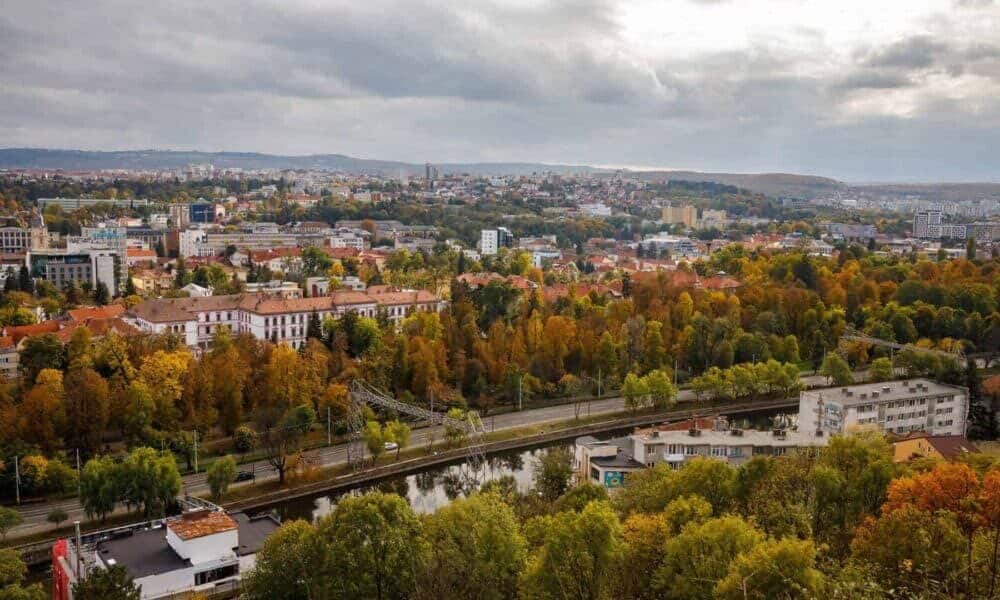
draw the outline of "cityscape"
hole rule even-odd
[[[997,157],[1000,7],[991,1],[941,0],[833,5],[776,1],[563,2],[277,3],[147,6],[30,4],[15,0],[0,20],[4,114],[0,119],[0,600],[159,600],[522,599],[527,600],[1000,598],[1000,197]]]

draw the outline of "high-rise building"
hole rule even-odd
[[[480,252],[484,255],[496,255],[500,247],[512,247],[514,240],[513,236],[509,229],[503,227],[499,227],[495,229],[481,230]]]
[[[683,224],[687,227],[692,228],[696,228],[698,217],[697,209],[694,205],[678,206],[674,206],[670,205],[662,208],[662,219],[665,223],[674,224]]]
[[[916,212],[914,217],[913,234],[914,238],[929,238],[940,237],[940,228],[942,217],[942,210],[926,210]]]

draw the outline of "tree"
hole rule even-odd
[[[17,511],[7,507],[0,507],[0,541],[6,542],[6,538],[9,531],[23,522],[23,516]]]
[[[331,581],[325,579],[324,565],[327,548],[314,526],[302,520],[294,520],[285,523],[265,540],[264,544],[257,556],[255,568],[244,579],[242,591],[249,600],[300,600],[304,598],[324,598],[323,592],[330,589]]]
[[[654,576],[654,587],[666,598],[710,600],[717,583],[727,576],[730,564],[737,556],[754,548],[765,540],[764,534],[738,516],[730,515],[687,526],[681,533],[667,541],[663,563]]]
[[[161,453],[151,448],[142,447],[132,450],[120,464],[121,499],[128,508],[133,506],[141,508],[145,517],[163,513],[181,490],[181,478],[173,454],[168,452]]]
[[[640,408],[644,408],[647,404],[649,396],[649,390],[645,381],[633,373],[628,373],[625,378],[622,387],[622,394],[625,399],[625,407],[633,412]]]
[[[36,583],[26,587],[23,585],[24,579],[28,573],[28,569],[16,550],[8,549],[0,549],[0,599],[7,600],[44,600],[46,595],[40,584]]]
[[[72,447],[79,448],[83,453],[90,454],[99,448],[109,420],[110,401],[107,381],[91,368],[76,368],[67,372],[65,380],[65,409],[67,429],[66,442]]]
[[[244,426],[240,426],[234,431],[233,438],[234,449],[238,452],[242,454],[249,452],[255,448],[257,435],[250,427]]]
[[[370,420],[366,422],[362,435],[367,449],[372,458],[372,462],[377,462],[378,458],[385,452],[385,444],[387,440],[386,430],[382,427],[378,421]]]
[[[107,568],[96,567],[89,572],[85,578],[73,585],[73,600],[141,600],[141,586],[137,585],[124,567],[120,565],[113,565]]]
[[[22,265],[19,272],[18,285],[19,290],[28,294],[34,294],[35,288],[33,279],[27,266]]]
[[[318,524],[318,533],[327,546],[327,586],[336,581],[336,589],[332,590],[332,598],[371,598],[379,600],[407,597],[415,585],[419,570],[428,555],[428,547],[420,521],[405,500],[396,494],[369,493],[362,496],[341,499],[332,514]]]
[[[259,432],[257,438],[261,447],[264,451],[270,465],[277,471],[279,478],[279,484],[284,484],[286,475],[293,456],[297,454],[300,448],[302,440],[315,421],[315,412],[310,404],[303,404],[294,407],[285,412],[282,420],[274,424],[267,423],[269,410],[258,410],[258,419],[264,421],[263,430]]]
[[[411,433],[411,429],[407,424],[402,422],[397,419],[386,424],[386,433],[388,441],[393,441],[396,445],[396,457],[398,461],[401,450],[409,445]]]
[[[622,538],[622,527],[610,505],[602,502],[591,502],[580,512],[562,512],[550,517],[543,517],[528,524],[528,530],[536,530],[528,536],[544,541],[532,554],[522,574],[520,583],[521,597],[527,600],[555,598],[570,600],[598,600],[618,597],[617,580],[614,576],[620,567],[625,548]]]
[[[65,354],[63,345],[54,334],[45,334],[37,336],[31,336],[22,342],[22,347],[19,353],[19,368],[25,381],[34,382],[40,372],[44,369],[53,369],[61,372],[65,367]]]
[[[827,354],[822,363],[820,370],[820,374],[826,377],[832,385],[845,385],[853,383],[853,376],[849,364],[838,354],[832,352]]]
[[[68,513],[61,508],[57,507],[48,512],[46,516],[46,520],[57,528],[60,527],[61,523],[66,521],[69,517]]]
[[[977,251],[976,246],[976,238],[970,235],[967,240],[966,245],[966,258],[971,261],[976,259],[976,255]]]
[[[466,418],[466,411],[456,407],[448,410],[447,415],[449,420],[444,423],[445,437],[450,446],[458,446],[464,443],[468,436],[467,428],[464,425]],[[462,421],[463,425],[457,423]]]
[[[549,501],[554,501],[566,492],[573,474],[572,465],[572,455],[568,447],[559,446],[551,448],[544,452],[540,458],[536,460],[534,471],[535,488],[543,498]]]
[[[88,460],[83,469],[80,480],[80,500],[85,512],[89,518],[99,517],[102,521],[112,512],[120,497],[120,490],[122,485],[119,465],[109,455]]]
[[[881,357],[872,361],[869,366],[869,381],[876,382],[887,381],[893,379],[894,375],[892,363],[890,359],[886,357]]]
[[[111,299],[111,295],[107,286],[103,281],[99,281],[95,287],[94,292],[94,301],[96,305],[101,306],[107,305]]]
[[[237,466],[235,461],[231,455],[227,455],[221,459],[217,460],[210,465],[206,472],[206,480],[210,488],[212,496],[217,500],[221,498],[227,492],[230,485],[236,480],[237,474]]]
[[[569,510],[579,512],[591,502],[596,501],[607,502],[609,498],[606,488],[601,485],[590,482],[584,482],[570,488],[556,500],[553,506],[555,510],[561,512]]]
[[[971,439],[993,440],[997,438],[996,412],[993,408],[993,402],[983,397],[982,382],[975,359],[971,357],[967,359],[965,374],[965,385],[968,389],[969,407],[969,418],[970,422],[969,435]]]
[[[455,500],[429,517],[426,522],[426,537],[430,550],[426,566],[422,569],[419,588],[421,598],[479,598],[487,600],[502,600],[516,597],[518,577],[527,558],[527,545],[514,512],[499,495],[479,493],[469,498]]]
[[[643,378],[654,407],[658,409],[668,409],[676,403],[677,391],[671,380],[671,376],[669,372],[665,370],[659,369],[650,372]]]
[[[791,537],[780,540],[769,540],[741,554],[730,564],[727,575],[715,586],[714,597],[720,600],[737,600],[782,598],[791,600],[796,598],[809,599],[818,597],[823,588],[824,580],[822,573],[815,568],[816,548],[812,540],[798,540]]]

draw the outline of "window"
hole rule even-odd
[[[680,444],[671,444],[667,446],[667,454],[682,454],[684,450],[684,446]]]
[[[685,447],[685,454],[689,456],[692,456],[697,454],[696,447],[692,446],[689,446]]]
[[[201,585],[215,581],[235,576],[239,573],[238,564],[234,564],[194,574],[195,585]]]
[[[741,447],[729,447],[729,457],[738,458],[743,456],[743,452]]]
[[[711,449],[711,455],[718,457],[725,457],[727,454],[727,448],[723,446],[713,446]]]

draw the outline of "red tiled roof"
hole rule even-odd
[[[979,449],[964,436],[960,435],[942,436],[932,436],[925,433],[918,433],[902,438],[898,441],[917,439],[923,439],[947,460],[951,460],[963,454],[979,452]]]
[[[730,290],[742,287],[742,283],[734,278],[726,276],[718,276],[706,278],[701,280],[702,287],[706,289],[715,290]]]
[[[167,527],[182,540],[188,540],[237,529],[237,522],[226,513],[221,511],[206,511],[204,512],[194,512],[175,517],[167,520]]]
[[[154,261],[157,257],[155,250],[146,249],[138,248],[127,248],[126,252],[126,256],[130,258],[147,258]]]
[[[300,248],[274,248],[267,250],[251,251],[250,256],[251,260],[255,263],[264,262],[279,258],[300,257],[302,252]]]
[[[54,333],[60,331],[60,322],[52,320],[48,320],[36,324],[20,326],[11,326],[3,328],[3,334],[12,338],[15,344],[19,343],[23,338],[50,333]]]
[[[125,306],[118,304],[112,304],[99,307],[84,307],[67,311],[67,313],[71,320],[75,322],[81,322],[92,318],[105,319],[117,317],[125,312]]]

